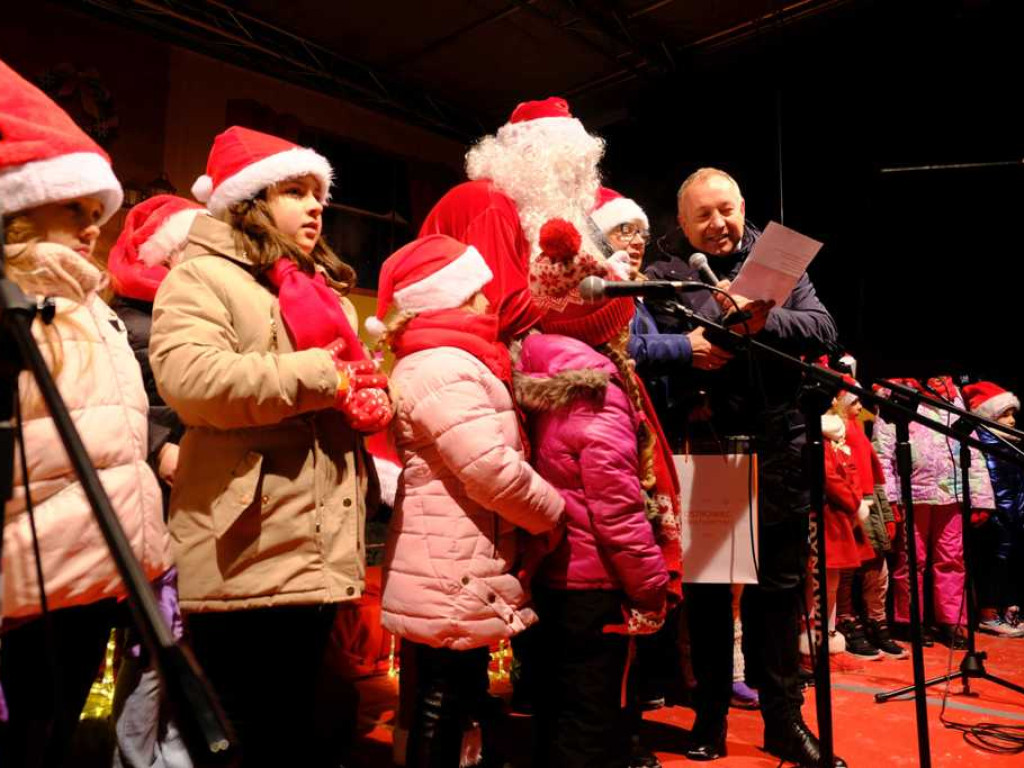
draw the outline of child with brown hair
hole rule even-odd
[[[212,215],[195,219],[180,263],[164,279],[156,295],[150,353],[158,389],[186,425],[170,505],[170,528],[178,564],[180,598],[193,648],[237,730],[246,764],[335,764],[355,713],[335,711],[327,702],[340,684],[327,666],[328,641],[338,603],[358,598],[364,586],[364,527],[371,474],[361,435],[384,428],[391,418],[386,378],[366,356],[354,333],[355,311],[345,295],[354,282],[353,270],[333,254],[320,235],[332,171],[325,157],[282,139],[235,126],[216,137],[204,174],[192,189]]]

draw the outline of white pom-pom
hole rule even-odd
[[[197,178],[192,186],[191,191],[193,195],[199,202],[206,203],[209,199],[213,190],[213,181],[211,177],[204,174]]]
[[[386,326],[380,319],[375,316],[369,316],[364,322],[364,327],[370,336],[375,339],[380,338],[386,331]]]

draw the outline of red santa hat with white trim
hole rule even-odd
[[[322,202],[327,202],[334,171],[327,159],[312,149],[298,146],[281,138],[239,126],[232,126],[216,137],[208,159],[206,173],[195,181],[191,190],[196,199],[205,204],[212,215],[219,216],[234,204],[254,197],[265,188],[286,180],[307,175],[313,175],[319,182],[317,197]]]
[[[625,197],[616,191],[607,187],[600,187],[594,207],[590,215],[593,220],[603,233],[608,233],[616,227],[629,222],[640,221],[645,230],[649,228],[649,220],[643,209],[633,200]]]
[[[0,208],[10,214],[51,203],[83,197],[95,197],[103,204],[99,224],[105,223],[118,209],[123,201],[123,189],[112,171],[110,157],[48,96],[0,60]]]
[[[967,385],[963,389],[963,393],[967,400],[971,412],[993,421],[1011,408],[1020,410],[1020,401],[1013,393],[992,382],[981,381]]]
[[[402,312],[418,313],[459,307],[491,281],[493,275],[482,256],[473,246],[468,246],[446,235],[434,234],[417,239],[395,252],[382,264],[379,280],[377,316],[368,318],[365,323],[366,330],[375,337],[383,334],[385,330],[384,319],[392,309]]]
[[[152,302],[160,284],[185,247],[190,229],[196,217],[208,212],[195,202],[173,195],[160,195],[149,198],[135,206],[127,213],[124,226],[108,257],[108,268],[115,292],[124,297]]]
[[[572,115],[567,101],[559,97],[549,97],[545,99],[523,102],[517,105],[510,116],[509,121],[496,131],[496,138],[503,143],[518,141],[526,136],[531,135],[542,141],[573,141],[588,138],[589,135],[580,121]]]

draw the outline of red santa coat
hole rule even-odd
[[[491,305],[498,308],[501,336],[506,341],[522,335],[539,321],[542,313],[533,303],[528,279],[531,247],[523,231],[515,203],[489,180],[464,182],[450,190],[433,208],[423,223],[419,235],[443,234],[476,248],[483,256],[494,277],[482,290]]]

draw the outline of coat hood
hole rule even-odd
[[[615,365],[606,357],[585,343],[570,337],[551,334],[536,334],[526,338],[523,343],[514,377],[515,396],[520,405],[527,411],[550,411],[565,407],[578,400],[597,400],[603,397],[613,376],[619,375]]]

